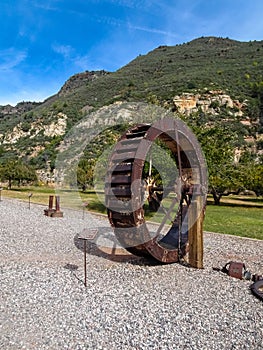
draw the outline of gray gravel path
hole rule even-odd
[[[176,264],[166,265],[152,264],[141,258],[135,257],[117,247],[116,255],[111,254],[114,241],[107,219],[89,214],[82,218],[82,213],[65,209],[63,218],[50,218],[43,215],[44,206],[32,205],[30,211],[26,203],[5,199],[0,204],[0,349],[6,350],[35,349],[39,350],[120,349],[152,349],[156,350],[173,349],[263,349],[263,303],[254,297],[249,290],[251,282],[232,278],[222,273],[213,271],[212,266],[222,266],[230,260],[245,262],[246,266],[254,273],[263,273],[263,263],[262,259],[263,241],[252,240],[210,233],[205,233],[205,267],[202,271]],[[82,246],[77,238],[87,228],[98,228],[99,235],[94,244],[88,246],[87,266],[88,270],[88,285],[86,289],[83,283],[83,255]]]

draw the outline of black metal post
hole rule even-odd
[[[86,258],[86,240],[84,240],[84,284],[86,288],[87,286],[87,273]]]
[[[97,235],[98,229],[84,229],[82,234],[86,236],[80,236],[77,238],[83,241],[84,255],[84,284],[86,288],[87,286],[87,243],[85,242],[89,241],[93,241]]]
[[[79,237],[79,239],[83,241],[84,253],[84,284],[86,288],[87,286],[87,265],[86,267],[87,263],[86,265],[87,260],[86,256],[87,252],[87,248],[86,244],[87,238],[83,237]]]
[[[30,200],[33,194],[31,192],[28,196],[29,200],[29,204],[28,208],[30,209]]]

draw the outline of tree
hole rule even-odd
[[[85,171],[83,168],[79,167],[78,166],[77,173],[77,181],[79,188],[80,186],[83,192],[87,189],[87,187],[90,185],[92,185],[93,175],[93,169],[92,167],[88,167]]]
[[[13,159],[11,159],[6,161],[1,165],[0,172],[1,181],[8,181],[8,188],[11,189],[12,187],[13,182],[17,182],[20,185],[22,181],[27,182],[25,183],[36,181],[37,177],[35,171],[33,167],[26,164],[19,160]]]
[[[251,102],[255,110],[256,115],[258,113],[259,118],[261,126],[263,126],[263,81],[262,81],[252,84],[251,89],[251,96],[256,100],[252,101]]]
[[[194,131],[200,143],[206,159],[209,179],[209,191],[212,195],[216,205],[219,205],[222,197],[232,194],[238,194],[241,190],[243,188],[241,172],[241,168],[234,162],[234,152],[237,142],[239,142],[239,135],[226,124],[212,123],[214,124],[204,126],[203,119],[201,124],[198,118],[194,123]]]
[[[211,172],[209,174],[209,191],[213,196],[215,206],[216,205],[220,205],[220,201],[223,196],[227,196],[231,194],[239,194],[244,187],[244,186],[241,180],[239,167],[232,164],[227,163],[225,164],[221,164],[217,169],[217,171]]]
[[[246,189],[255,192],[256,195],[259,196],[263,195],[263,165],[261,164],[252,164],[248,165],[244,165],[243,168],[244,168],[243,172],[244,176],[244,185]]]

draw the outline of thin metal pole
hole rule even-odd
[[[84,238],[84,284],[86,288],[87,286],[87,274],[86,259],[86,241]]]
[[[149,176],[148,174],[149,178],[150,179],[151,179],[152,171],[152,154],[150,150],[149,168]]]
[[[30,198],[32,197],[33,193],[30,193],[28,196],[29,200],[29,204],[28,209],[30,209]]]
[[[181,250],[182,238],[182,204],[183,200],[182,193],[182,187],[180,189],[180,194],[181,196],[179,205],[178,226],[178,247],[179,263],[181,259],[180,257],[182,255],[180,254]],[[175,128],[176,132],[176,138],[177,150],[177,154],[179,170],[180,182],[180,186],[182,186],[182,170],[181,156],[179,146],[179,137],[177,128]]]

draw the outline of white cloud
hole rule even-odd
[[[70,58],[73,53],[74,53],[74,49],[70,45],[66,45],[54,44],[52,47],[54,51],[55,52],[62,55],[65,59]]]
[[[77,67],[78,67],[83,70],[87,70],[89,66],[89,60],[90,62],[89,55],[84,55],[82,56],[78,56],[73,59],[73,61]]]
[[[63,56],[64,61],[69,63],[70,65],[74,65],[75,67],[79,69],[84,70],[88,69],[89,63],[89,57],[87,54],[83,55],[78,54],[74,48],[72,46],[68,45],[58,44],[54,44],[52,47],[55,52]]]
[[[109,2],[115,4],[113,5],[121,6],[133,9],[137,9],[144,8],[147,6],[147,1],[129,0],[109,0]]]
[[[47,2],[43,4],[44,3],[39,3],[35,1],[31,4],[37,8],[47,11],[58,11],[58,8],[54,6],[53,6],[49,3],[47,3]]]
[[[11,70],[16,67],[27,58],[27,52],[25,51],[20,51],[13,48],[8,48],[10,49],[7,49],[0,51],[0,71],[7,71]]]
[[[139,26],[128,24],[128,28],[130,29],[142,31],[151,33],[156,34],[160,34],[166,36],[173,37],[177,37],[179,36],[171,32],[167,32],[169,31],[153,28],[151,28]]]

